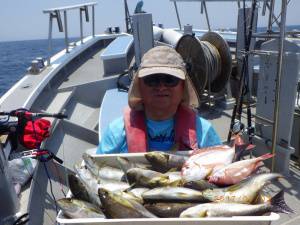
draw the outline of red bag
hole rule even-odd
[[[49,137],[50,133],[49,128],[50,130],[51,125],[50,121],[49,121],[45,119],[38,119],[34,121],[28,121],[25,126],[24,129],[23,133],[20,138],[20,141],[22,145],[28,149],[32,149],[39,148],[42,142],[45,138]]]

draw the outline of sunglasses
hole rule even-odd
[[[162,84],[166,87],[174,87],[178,85],[180,81],[180,79],[176,77],[169,75],[165,75],[163,74],[159,75],[155,74],[157,75],[152,75],[142,78],[145,84],[150,87],[157,87],[161,84]]]

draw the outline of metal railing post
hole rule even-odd
[[[204,0],[202,3],[204,8],[206,19],[209,32],[210,30],[211,32],[211,28],[209,20],[208,15],[206,4],[206,3]]]
[[[273,115],[274,121],[274,123],[272,135],[272,152],[274,155],[277,142],[277,137],[278,127],[279,117],[280,101],[281,83],[283,56],[284,58],[284,48],[285,34],[286,16],[287,4],[287,0],[282,0],[281,9],[281,16],[280,27],[279,48],[279,53],[278,57],[277,74],[276,82],[275,95],[275,102]],[[273,157],[272,160],[272,171],[274,171],[275,165],[275,157]]]
[[[82,45],[83,43],[83,27],[82,14],[84,10],[86,22],[90,22],[89,21],[88,7],[91,6],[92,8],[92,37],[95,37],[95,8],[94,8],[97,3],[95,2],[89,2],[91,3],[87,3],[74,5],[63,7],[52,8],[43,10],[44,13],[49,13],[49,23],[48,44],[48,48],[47,65],[50,65],[51,58],[52,44],[52,33],[53,19],[56,18],[59,31],[60,32],[64,32],[63,25],[65,28],[65,37],[66,53],[70,53],[69,44],[70,46],[69,41],[67,19],[67,11],[70,10],[78,10],[79,8],[80,20],[80,40]],[[62,24],[62,20],[60,14],[63,10],[64,14],[64,25]]]
[[[52,22],[53,16],[51,12],[49,15],[49,25],[48,40],[48,52],[47,65],[49,66],[51,62],[50,62],[52,47]]]
[[[182,29],[181,24],[180,18],[179,15],[176,1],[174,1],[174,5],[175,9],[178,22],[179,26],[180,31]]]
[[[83,26],[82,15],[82,11],[83,11],[81,7],[79,11],[80,11],[80,36],[81,44],[83,44]]]
[[[65,41],[66,49],[66,53],[69,53],[69,48],[68,50],[69,45],[68,36],[67,19],[67,12],[68,11],[64,10],[64,20],[65,34]]]
[[[271,31],[272,30],[272,26],[273,22],[272,21],[274,10],[274,0],[270,0],[269,14],[268,27],[268,31]]]
[[[95,13],[94,4],[92,7],[92,36],[95,37]]]

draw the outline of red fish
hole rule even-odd
[[[223,167],[214,172],[209,178],[209,182],[219,185],[231,185],[239,183],[242,180],[246,178],[250,175],[255,171],[257,170],[257,168],[264,164],[261,162],[274,156],[273,154],[268,153],[257,158],[249,159],[236,162],[233,163]]]

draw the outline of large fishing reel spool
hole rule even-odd
[[[196,37],[192,35],[183,35],[177,43],[175,48],[178,53],[182,56],[184,61],[187,63],[187,67],[188,73],[197,91],[198,96],[202,95],[205,89],[210,92],[217,93],[224,89],[229,78],[231,73],[232,60],[231,58],[230,49],[226,41],[218,34],[214,32],[209,32],[202,36],[200,40]]]

